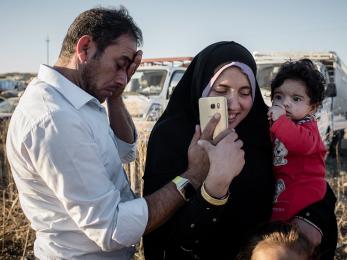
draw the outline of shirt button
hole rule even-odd
[[[215,218],[213,218],[212,221],[215,222],[218,220]]]
[[[210,210],[209,206],[208,208],[207,206],[206,210]]]
[[[198,244],[199,242],[199,240],[196,240],[195,243]]]
[[[193,228],[195,227],[195,224],[191,224],[190,227]]]
[[[309,217],[310,215],[309,211],[308,213],[307,211],[306,216]]]

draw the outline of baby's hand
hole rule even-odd
[[[284,107],[280,105],[272,105],[274,106],[270,107],[268,113],[267,113],[269,120],[275,121],[281,116],[286,114],[286,111]]]

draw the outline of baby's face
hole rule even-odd
[[[273,101],[273,105],[277,105],[283,107],[286,111],[286,116],[293,120],[299,120],[304,118],[305,116],[313,114],[315,111],[315,106],[310,104],[310,98],[307,94],[306,88],[307,88],[306,84],[302,80],[288,79],[283,82],[283,84],[274,90]]]
[[[251,259],[252,260],[308,260],[307,256],[304,255],[300,255],[292,250],[288,248],[281,246],[265,246],[267,247],[262,247],[258,249],[256,248],[253,252]]]

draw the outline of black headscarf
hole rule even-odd
[[[152,130],[148,144],[146,165],[144,177],[144,195],[148,195],[166,184],[176,176],[182,174],[187,168],[187,152],[196,124],[199,124],[198,101],[204,89],[213,75],[218,66],[235,61],[241,62],[248,65],[256,76],[256,64],[252,55],[247,49],[235,42],[217,42],[204,49],[194,58],[176,87],[165,111]],[[237,254],[241,242],[259,223],[267,221],[271,215],[273,190],[274,190],[274,179],[272,171],[272,152],[267,115],[267,107],[262,98],[258,84],[257,83],[253,105],[248,115],[235,129],[240,138],[244,143],[245,159],[246,163],[241,173],[232,182],[230,186],[230,200],[223,214],[223,218],[219,223],[219,227],[216,231],[216,236],[205,246],[201,246],[207,260],[210,253],[216,254],[214,246],[220,248],[226,241],[229,247],[225,248],[230,256]],[[175,217],[156,231],[152,238],[149,236],[145,237],[145,251],[155,251],[163,241],[174,222]],[[217,249],[223,255],[223,250]],[[227,241],[223,236],[228,236]],[[179,210],[176,214],[180,214]]]

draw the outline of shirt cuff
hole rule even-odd
[[[118,243],[125,246],[130,246],[135,244],[139,242],[144,232],[147,225],[148,219],[148,209],[147,204],[144,198],[140,198],[124,202],[119,204],[119,211],[117,221],[117,227],[113,235],[113,239]]]

